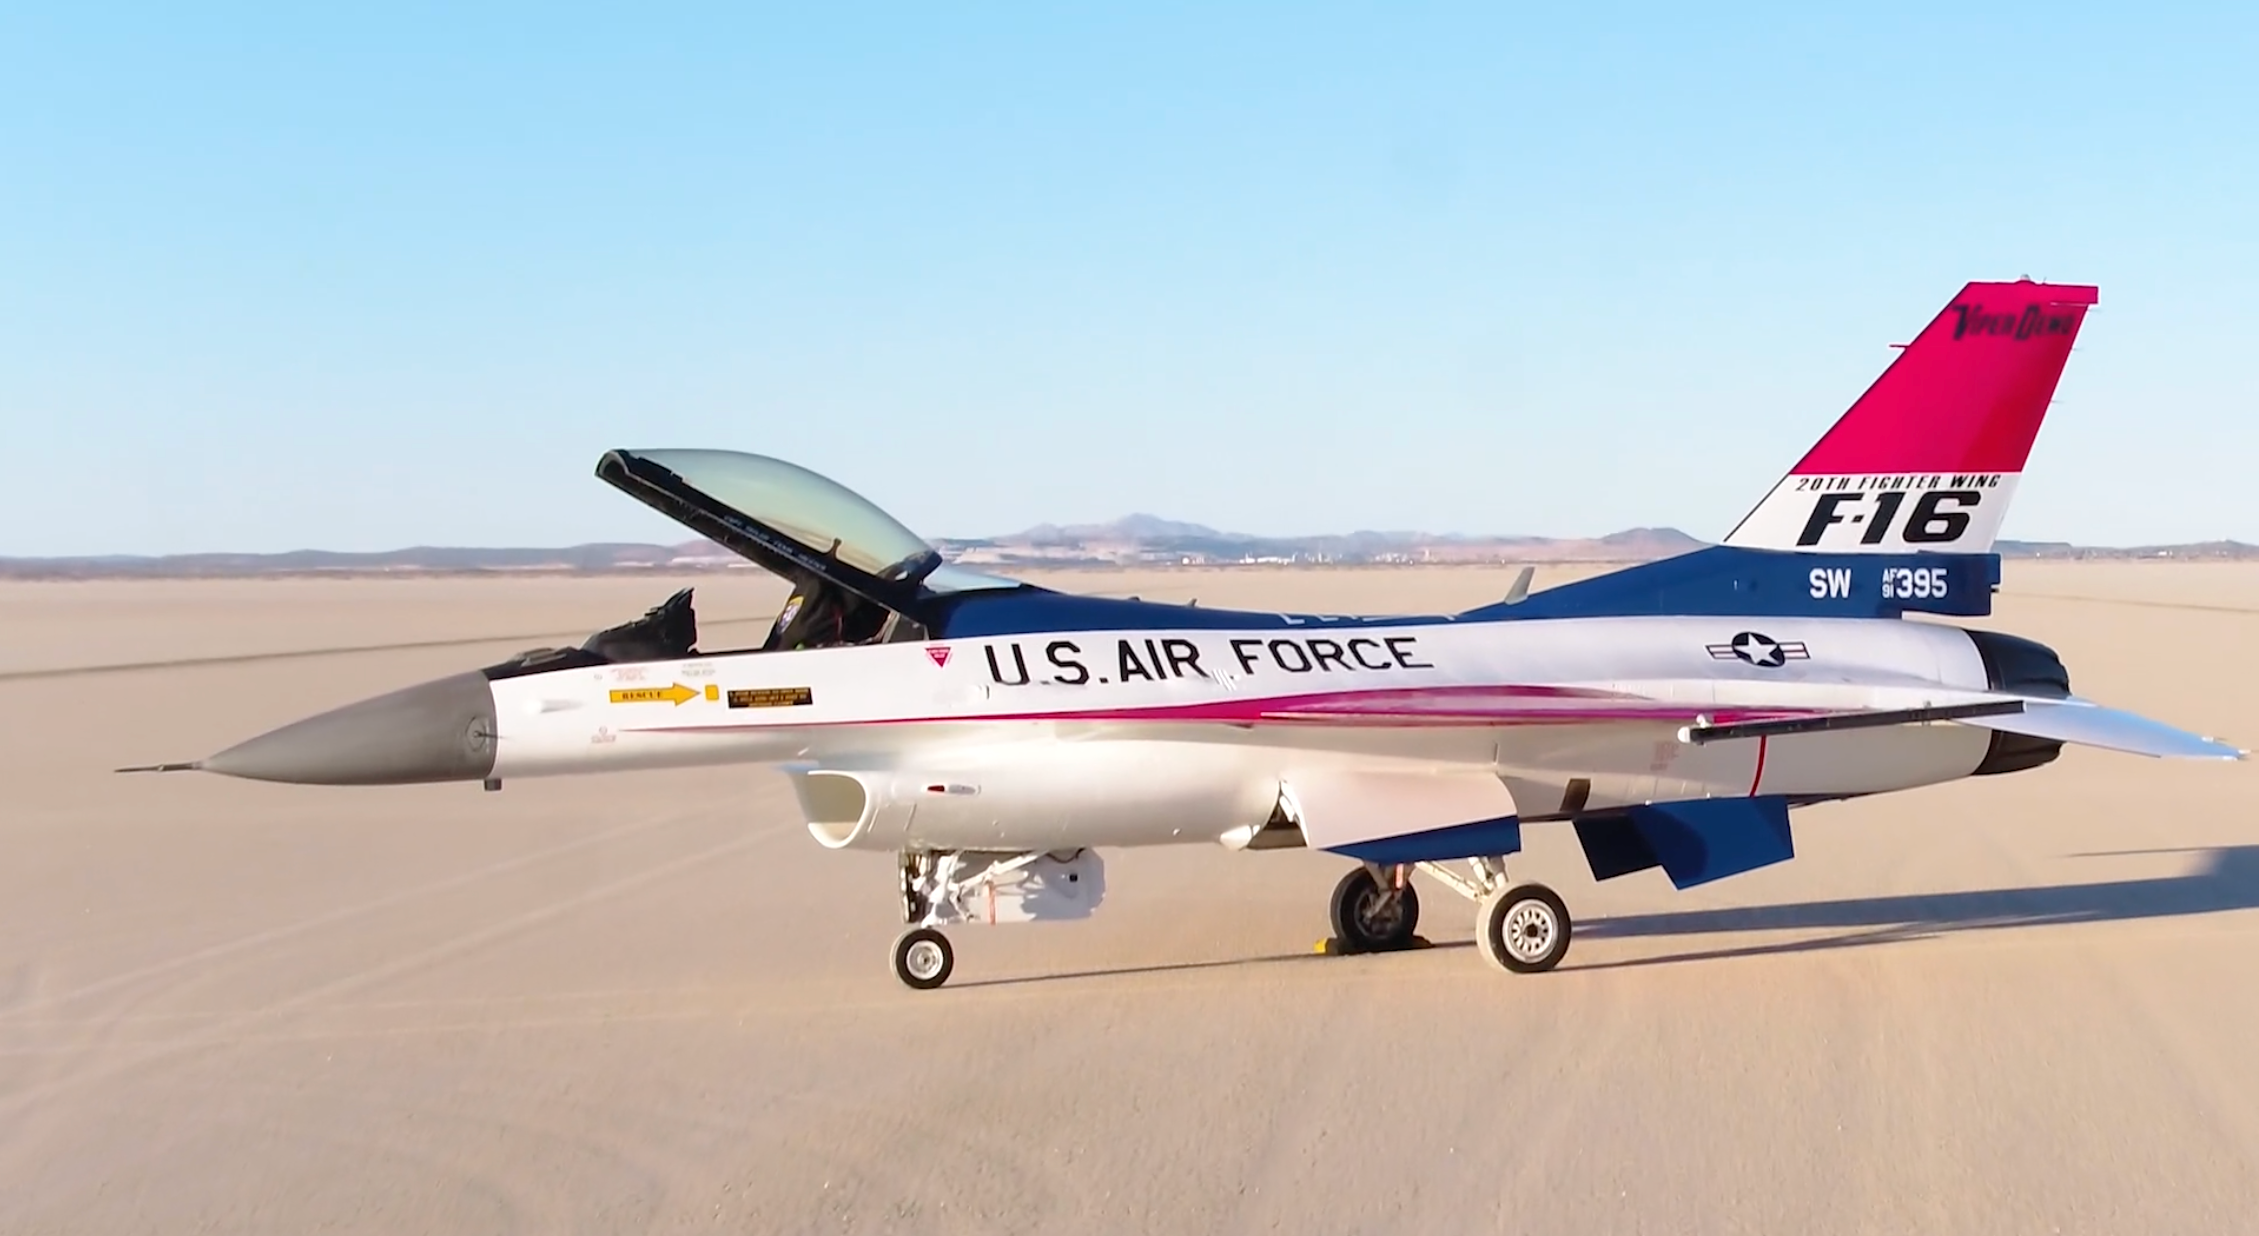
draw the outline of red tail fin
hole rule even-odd
[[[1997,533],[2087,309],[2099,300],[2096,287],[2021,282],[1968,284],[1726,539],[1729,545],[1839,552],[1988,551]]]

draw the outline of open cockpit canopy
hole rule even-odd
[[[939,599],[955,593],[1028,587],[1020,582],[947,565],[937,550],[873,503],[829,478],[777,458],[724,450],[668,449],[643,451],[615,450],[605,453],[595,470],[601,479],[688,528],[792,583],[796,591],[771,642],[793,647],[903,637],[902,624],[926,625]],[[838,624],[830,632],[786,631],[803,606],[811,617]],[[857,611],[893,615],[883,635]]]
[[[840,564],[874,579],[913,584],[941,563],[939,552],[874,504],[828,478],[784,460],[740,452],[700,449],[609,452],[598,465],[598,476],[726,547],[774,570],[768,556],[807,566],[818,560]]]

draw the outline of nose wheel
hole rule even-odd
[[[891,957],[893,973],[905,985],[918,990],[930,990],[942,986],[949,978],[954,966],[953,948],[944,934],[935,928],[920,926],[904,931],[894,942]]]

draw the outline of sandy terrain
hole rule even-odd
[[[1657,872],[1594,886],[1567,832],[1536,829],[1516,875],[1554,883],[1581,917],[1578,941],[1559,973],[1511,980],[1480,964],[1463,902],[1427,896],[1429,952],[1378,958],[1311,957],[1339,861],[1302,852],[1235,854],[1204,847],[1110,855],[1108,905],[1090,923],[960,932],[958,979],[937,994],[902,990],[883,965],[896,924],[889,858],[822,852],[797,825],[779,780],[755,769],[352,792],[106,772],[113,765],[193,757],[302,714],[630,617],[669,592],[667,580],[529,580],[6,585],[0,598],[0,1232],[1461,1232],[2247,1232],[2259,1199],[2259,765],[2174,765],[2081,750],[2040,771],[1801,813],[1798,861],[1678,895]],[[2259,567],[2013,563],[1997,624],[2055,644],[2084,693],[2259,746]],[[1495,598],[1512,572],[1465,570],[1081,576],[1085,589],[1299,608],[1431,611]],[[759,617],[776,596],[756,578],[703,585],[708,617]]]

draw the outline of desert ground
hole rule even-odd
[[[283,721],[631,618],[678,586],[665,578],[10,583],[0,597],[0,1232],[465,1232],[2249,1232],[2259,1211],[2259,764],[2175,764],[2076,749],[2042,770],[1800,812],[1795,861],[1680,894],[1656,871],[1594,885],[1567,830],[1533,828],[1514,875],[1553,884],[1579,915],[1578,939],[1559,972],[1508,978],[1479,961],[1466,904],[1430,886],[1420,953],[1343,959],[1312,954],[1341,860],[1300,851],[1236,854],[1211,846],[1109,854],[1106,906],[1088,923],[958,930],[958,977],[933,994],[900,988],[883,960],[898,926],[890,858],[823,851],[804,832],[780,778],[756,768],[371,790],[282,787],[198,775],[114,776],[113,766],[198,757]],[[2259,566],[2011,563],[1993,624],[2056,646],[2083,694],[2259,747]],[[1044,581],[1083,590],[1285,609],[1434,613],[1498,597],[1511,569],[1099,572]],[[708,648],[750,641],[778,597],[756,577],[699,577]]]

